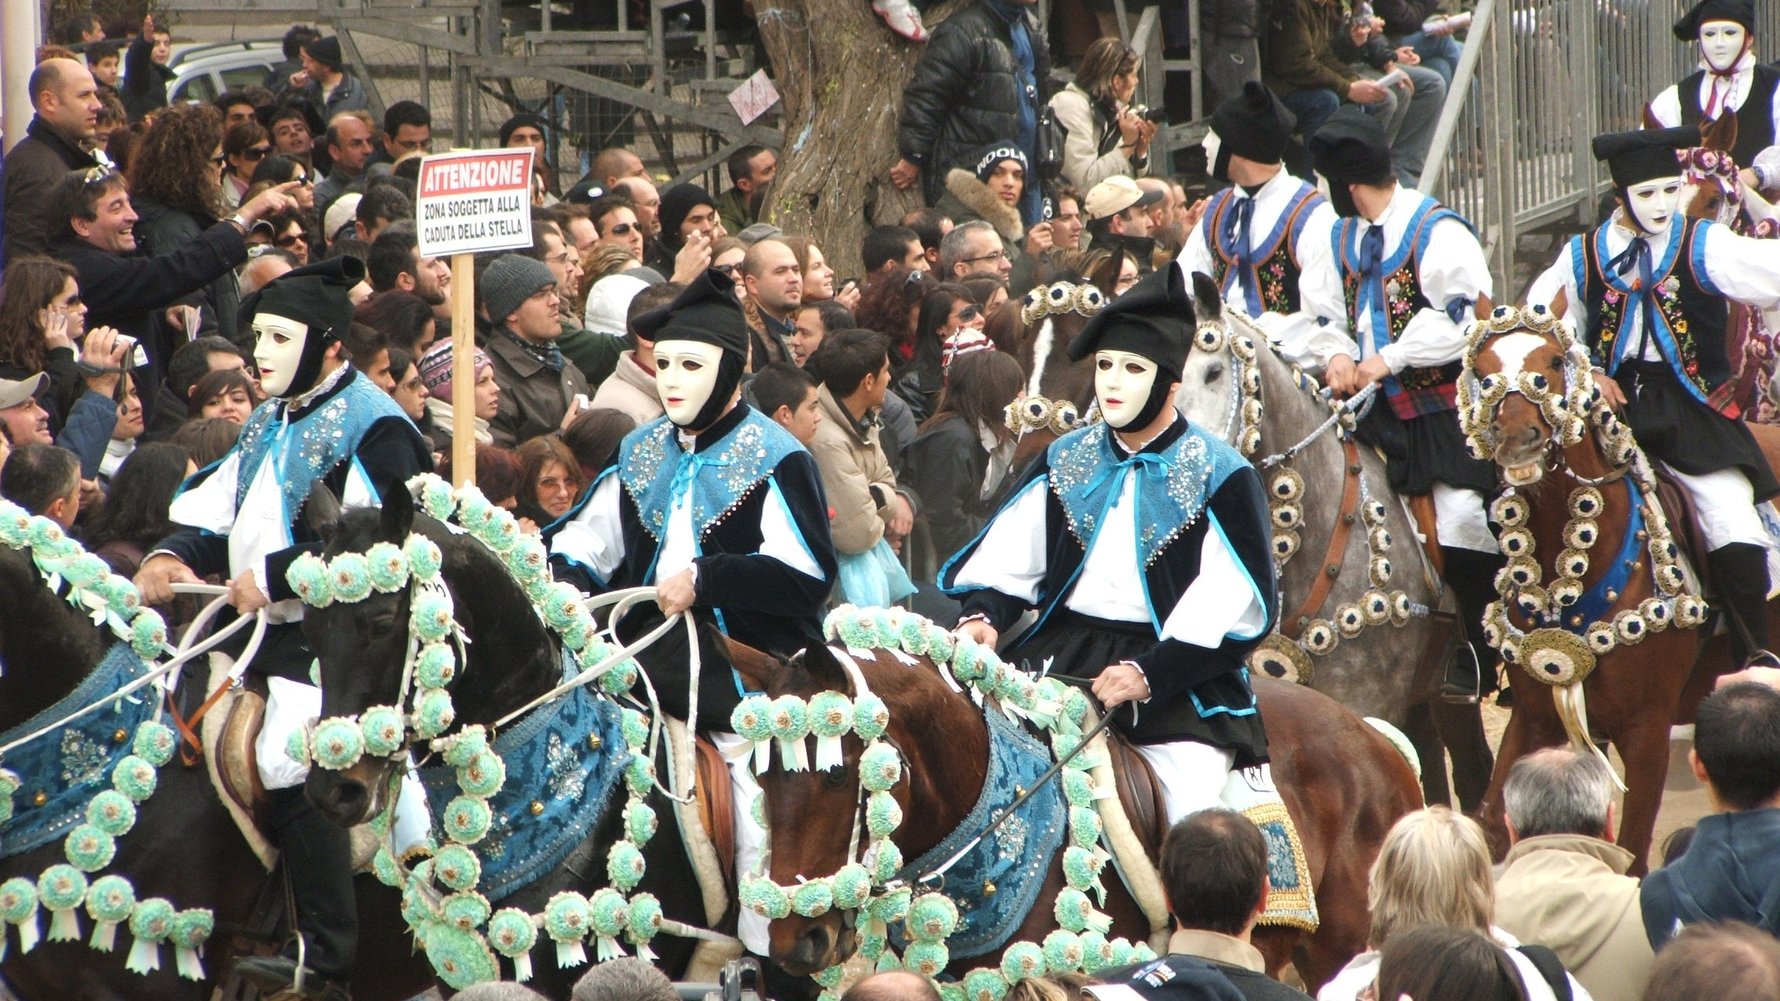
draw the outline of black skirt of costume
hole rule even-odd
[[[1728,418],[1697,400],[1682,387],[1666,364],[1628,361],[1621,365],[1615,377],[1628,401],[1624,416],[1640,445],[1650,457],[1689,475],[1701,475],[1735,467],[1742,471],[1752,486],[1757,503],[1780,495],[1780,485],[1752,434],[1742,420]]]
[[[1384,398],[1381,388],[1368,412],[1360,421],[1356,430],[1358,440],[1379,449],[1386,457],[1387,478],[1395,492],[1411,495],[1430,495],[1434,483],[1441,482],[1455,488],[1474,490],[1489,494],[1497,490],[1497,474],[1492,462],[1473,458],[1467,449],[1456,411],[1448,410],[1404,420],[1398,417]]]
[[[1029,639],[1021,638],[1005,654],[1007,659],[1035,675],[1045,670],[1047,659],[1051,674],[1091,680],[1109,665],[1135,658],[1156,644],[1156,633],[1150,624],[1107,620],[1061,609]],[[1242,716],[1223,712],[1204,717],[1193,712],[1189,732],[1169,738],[1169,742],[1185,739],[1233,751],[1235,768],[1244,768],[1268,762],[1266,731],[1258,709]],[[1128,703],[1118,706],[1113,727],[1136,743],[1145,743],[1138,725],[1155,704]],[[1233,674],[1204,683],[1201,690],[1223,685],[1247,688],[1241,678]],[[1246,694],[1228,701],[1247,701]]]

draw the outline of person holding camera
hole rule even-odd
[[[1141,67],[1140,55],[1117,37],[1102,37],[1091,44],[1077,68],[1075,79],[1051,98],[1049,104],[1058,124],[1066,130],[1062,174],[1064,180],[1078,190],[1086,191],[1109,176],[1120,175],[1135,177],[1147,174],[1149,146],[1160,126],[1132,103]]]

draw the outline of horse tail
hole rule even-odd
[[[1383,736],[1407,762],[1419,783],[1422,777],[1422,763],[1418,754],[1408,737],[1396,726],[1380,718],[1367,716],[1363,720]]]

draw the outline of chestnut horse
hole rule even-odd
[[[1417,781],[1405,758],[1379,733],[1328,697],[1297,685],[1257,677],[1254,687],[1267,721],[1274,777],[1303,842],[1321,920],[1317,932],[1268,925],[1256,929],[1254,940],[1275,977],[1291,962],[1313,991],[1365,947],[1369,929],[1368,872],[1384,835],[1396,818],[1422,805]],[[989,739],[983,709],[953,687],[928,656],[915,658],[850,651],[867,685],[889,708],[887,740],[904,754],[904,779],[892,789],[907,822],[892,835],[904,858],[918,859],[954,832],[980,798],[987,770]],[[788,772],[778,763],[760,776],[771,839],[770,877],[782,885],[835,872],[847,861],[857,806],[860,741],[849,734],[841,768]],[[827,646],[811,645],[788,662],[730,643],[731,658],[744,680],[773,697],[834,691],[858,695],[846,670]],[[803,975],[846,960],[857,947],[850,916],[832,910],[813,919],[792,914],[771,924],[771,959]],[[1116,874],[1104,876],[1112,934],[1144,941],[1150,925]],[[1013,940],[1037,941],[1057,926],[1052,903],[1065,885],[1060,863],[1055,863]],[[951,973],[993,963],[994,956],[953,957]]]
[[[1506,504],[1524,504],[1524,528],[1510,526],[1500,533],[1506,550],[1518,550],[1530,539],[1540,578],[1514,590],[1508,629],[1497,629],[1492,639],[1506,644],[1503,655],[1542,685],[1523,684],[1497,754],[1495,771],[1480,818],[1499,852],[1507,849],[1502,790],[1513,763],[1534,749],[1570,741],[1583,745],[1602,737],[1615,746],[1624,762],[1627,788],[1617,842],[1635,855],[1634,873],[1643,873],[1669,762],[1670,726],[1692,721],[1693,712],[1717,675],[1734,668],[1722,641],[1699,649],[1708,637],[1689,617],[1658,608],[1671,597],[1659,591],[1653,569],[1664,563],[1654,551],[1671,522],[1657,502],[1651,466],[1598,393],[1571,391],[1590,376],[1587,356],[1562,324],[1563,301],[1553,311],[1492,309],[1486,299],[1478,305],[1461,388],[1461,409],[1469,431],[1500,468],[1509,490],[1495,510],[1498,522]],[[1558,599],[1549,585],[1561,579],[1559,562],[1575,558],[1574,506],[1598,494],[1602,509],[1592,519],[1599,536],[1583,553],[1582,598]],[[1572,642],[1548,627],[1529,640],[1530,631],[1560,618],[1573,636],[1593,622],[1625,623],[1606,652],[1583,636]],[[1553,426],[1553,413],[1580,418],[1567,429]],[[1590,554],[1624,554],[1626,559],[1586,558]],[[1536,622],[1527,611],[1551,610]],[[1644,527],[1632,523],[1634,501]],[[1780,622],[1770,608],[1770,628]]]
[[[218,796],[204,767],[184,768],[177,759],[158,770],[156,792],[138,806],[136,825],[118,841],[116,858],[106,871],[128,876],[140,899],[160,895],[182,908],[209,908],[217,924],[204,958],[205,980],[193,981],[179,977],[164,945],[161,968],[145,975],[126,970],[129,936],[120,932],[119,945],[110,952],[94,951],[84,941],[42,941],[27,953],[19,947],[16,927],[0,927],[13,938],[0,969],[5,985],[22,1000],[81,998],[86,1001],[207,1001],[225,982],[231,958],[242,939],[261,937],[255,915],[272,882]],[[99,664],[111,635],[45,585],[28,552],[0,546],[0,727],[0,733],[18,727],[70,695]],[[407,948],[397,895],[367,875],[357,879],[361,940],[352,982],[354,997],[371,1000],[409,998],[432,983],[431,970]],[[61,838],[39,848],[0,860],[0,880],[18,876],[34,879],[49,866],[66,861]],[[22,819],[28,792],[22,790],[16,804]],[[203,672],[193,671],[188,684],[203,685]],[[157,690],[149,688],[137,697],[154,698]]]
[[[1739,168],[1729,154],[1706,147],[1697,147],[1680,152],[1684,185],[1681,210],[1684,217],[1708,220],[1733,227],[1739,234],[1768,239],[1780,237],[1780,210],[1741,180]],[[1780,403],[1773,388],[1778,358],[1774,330],[1760,311],[1739,303],[1729,303],[1730,315],[1726,328],[1727,350],[1737,387],[1735,399],[1751,422],[1780,423]]]

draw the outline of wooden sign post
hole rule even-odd
[[[451,257],[452,406],[454,411],[451,467],[453,485],[475,482],[474,398],[475,302],[473,255],[481,252],[528,249],[532,246],[530,194],[533,152],[530,148],[506,148],[497,150],[458,150],[425,157],[421,164],[416,205],[419,251],[422,257]]]

